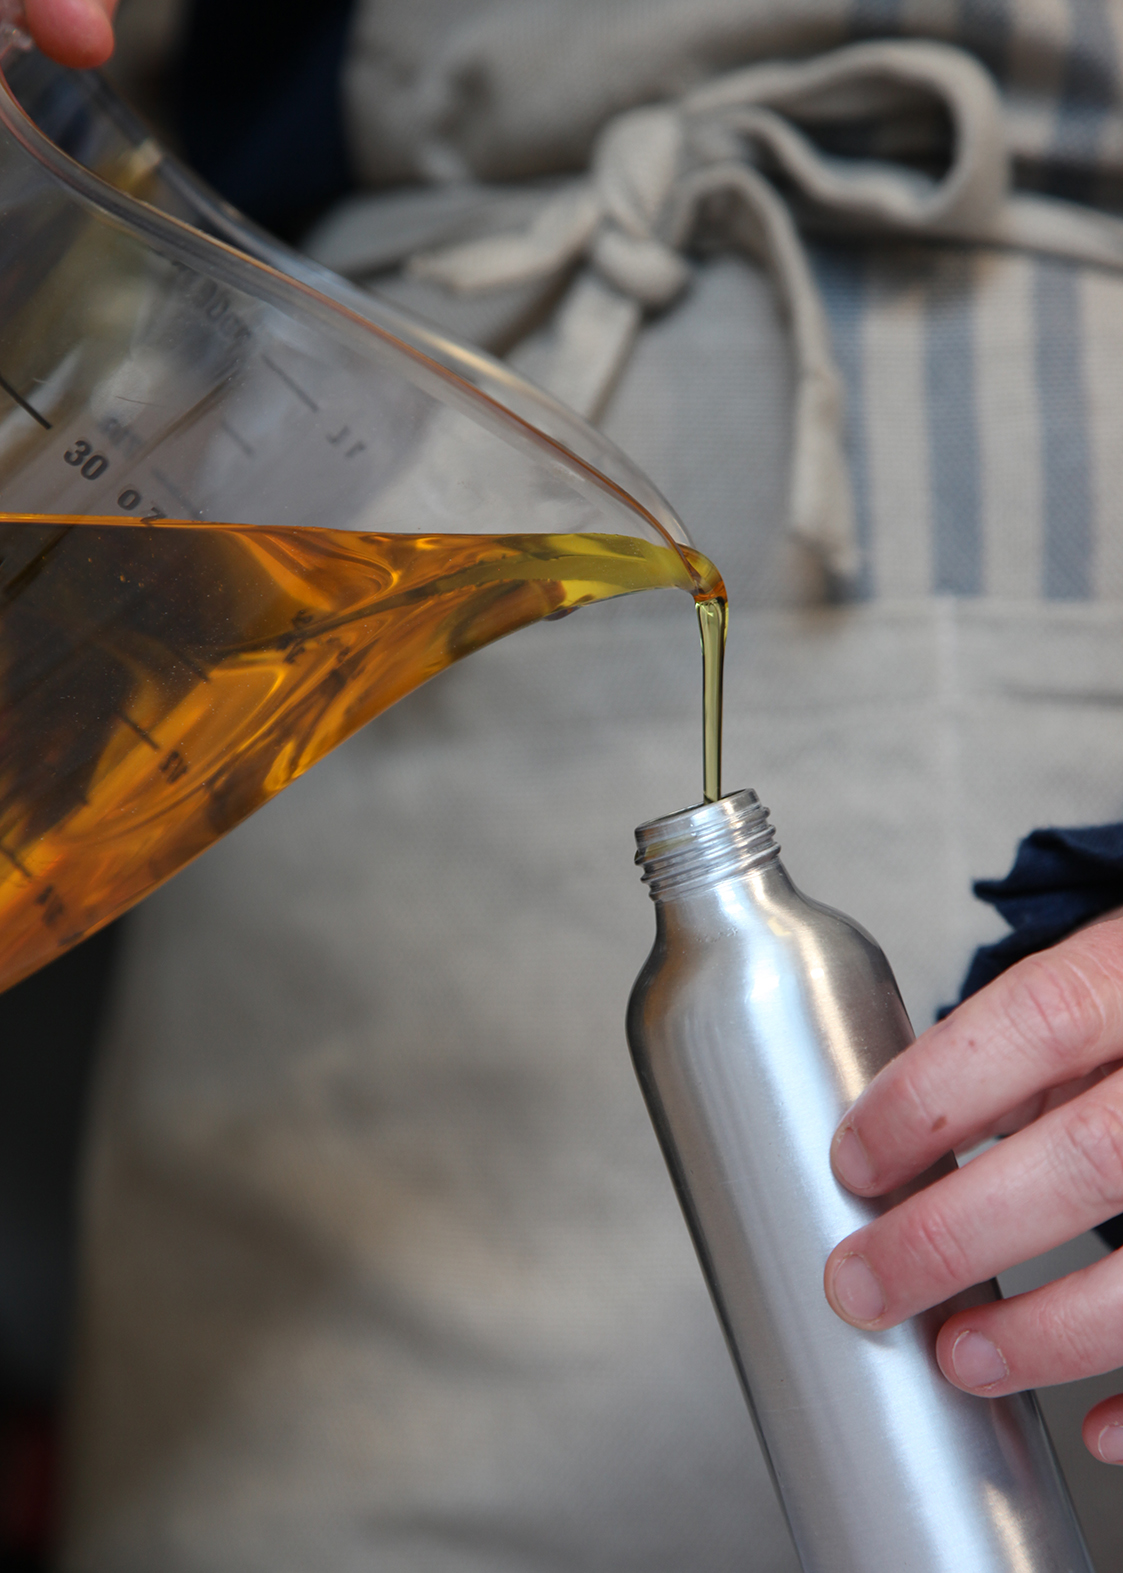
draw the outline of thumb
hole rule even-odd
[[[114,42],[111,20],[118,0],[25,0],[26,27],[42,52],[62,65],[77,68],[91,68],[103,64],[112,54]]]

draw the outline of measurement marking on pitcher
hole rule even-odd
[[[30,881],[33,877],[31,871],[26,867],[16,854],[11,851],[0,841],[0,854],[5,858],[22,874]]]
[[[209,683],[211,679],[209,673],[192,659],[176,645],[165,639],[165,646],[172,655],[178,660],[201,681]]]
[[[160,752],[160,746],[152,736],[138,723],[126,713],[117,708],[113,713],[142,739],[153,751]]]
[[[220,427],[224,432],[246,456],[250,458],[254,457],[254,449],[242,436],[231,427],[225,419],[220,419]]]
[[[28,402],[4,377],[0,374],[0,388],[10,396],[16,404],[35,420],[46,430],[51,430],[53,424]]]
[[[160,470],[153,468],[152,473],[156,479],[181,505],[191,516],[201,521],[204,517],[204,511],[200,508],[184,493]]]
[[[351,435],[351,429],[349,425],[344,425],[336,434],[327,436],[328,443],[334,447],[338,447],[342,443]],[[344,457],[349,459],[366,449],[366,443],[360,440],[351,443],[344,452]]]
[[[319,412],[319,406],[311,396],[287,373],[267,355],[263,353],[262,358],[265,365],[269,367],[304,404],[314,412]]]
[[[35,904],[42,909],[41,917],[46,926],[53,927],[65,913],[65,903],[59,895],[52,884],[48,884],[35,898]]]

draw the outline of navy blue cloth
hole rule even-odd
[[[1003,880],[978,880],[972,888],[979,899],[994,906],[1009,924],[1013,932],[975,952],[961,990],[960,1000],[968,998],[1021,958],[1057,943],[1079,926],[1123,904],[1123,823],[1102,826],[1035,830],[1020,843],[1012,869]]]
[[[1018,960],[1057,943],[1085,923],[1123,905],[1123,823],[1104,826],[1036,829],[1020,843],[1012,869],[1003,880],[980,880],[972,886],[976,897],[994,906],[1010,925],[1011,932],[995,943],[976,949],[961,989],[960,1002],[979,991]],[[1100,1224],[1096,1231],[1113,1250],[1123,1245],[1123,1215]],[[946,1016],[952,1006],[939,1013]]]
[[[295,240],[323,209],[353,186],[353,177],[345,139],[341,92],[342,68],[355,0],[323,0],[311,8],[301,0],[193,0],[171,86],[178,102],[178,128],[186,160],[243,213],[288,240]]]

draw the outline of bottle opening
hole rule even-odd
[[[754,790],[742,789],[711,802],[688,808],[641,825],[635,833],[638,848],[635,861],[644,869],[642,877],[655,901],[747,872],[776,860],[780,849],[768,813]]]

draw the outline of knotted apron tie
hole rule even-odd
[[[1013,192],[998,87],[972,55],[928,40],[859,43],[807,61],[760,64],[714,79],[672,104],[628,111],[609,122],[594,145],[589,175],[548,202],[529,228],[415,255],[407,267],[415,275],[463,294],[549,279],[583,264],[560,310],[547,383],[553,393],[595,420],[626,362],[645,312],[665,308],[688,286],[692,273],[682,253],[701,231],[760,260],[774,279],[793,339],[796,385],[788,523],[797,536],[817,550],[834,573],[849,578],[858,566],[851,487],[843,447],[844,399],[825,310],[793,213],[836,232],[924,237],[1031,249],[1116,269],[1123,268],[1123,221],[1058,199]],[[943,107],[953,129],[950,165],[936,178],[902,162],[833,156],[816,145],[802,126],[879,121],[890,128],[916,109],[919,94]]]

